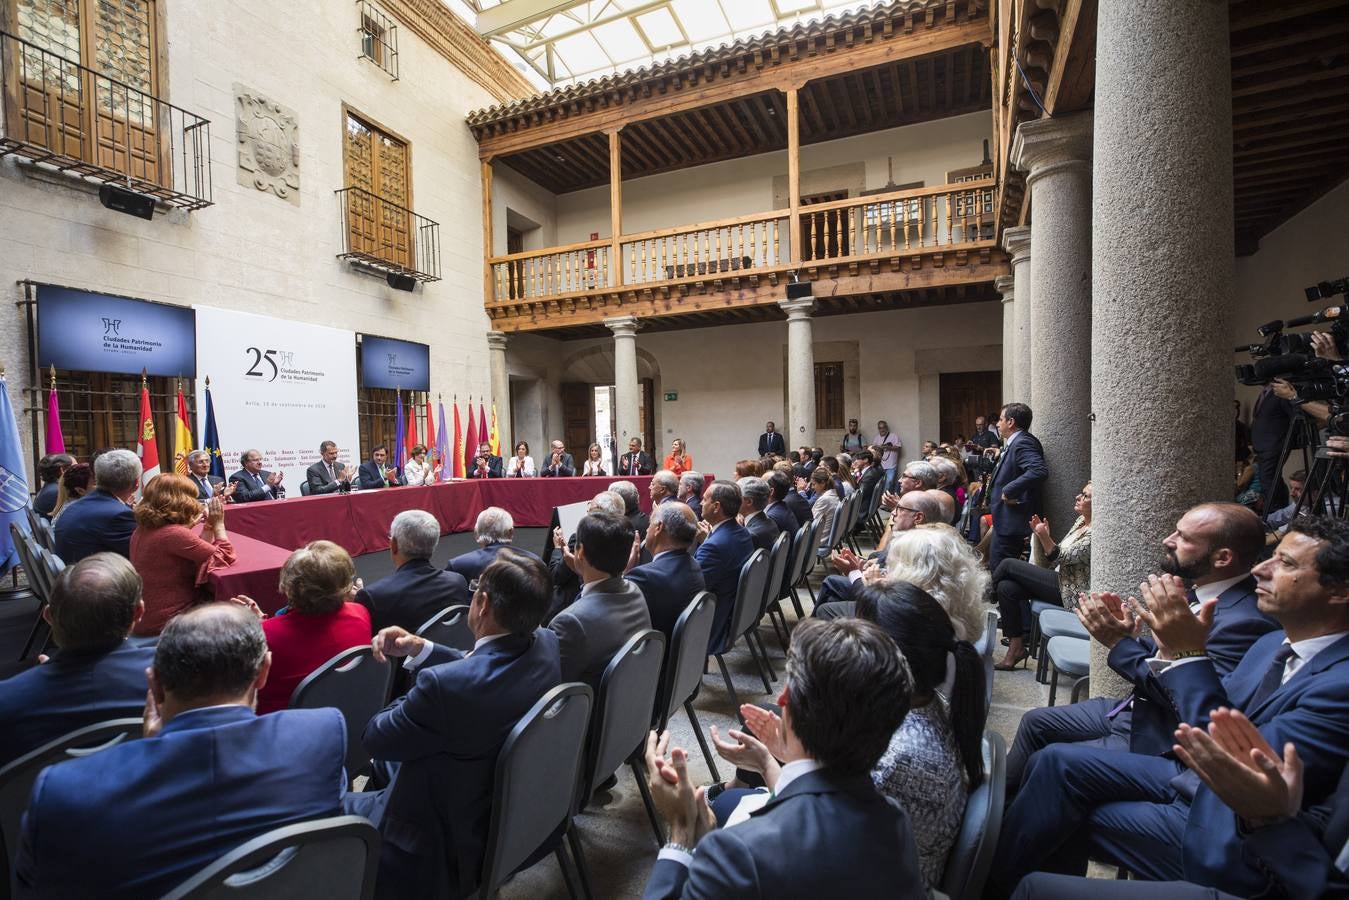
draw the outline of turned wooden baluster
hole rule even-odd
[[[719,269],[720,262],[723,258],[722,245],[722,228],[715,228],[715,247],[714,266]],[[729,245],[729,236],[728,243]]]
[[[888,205],[890,214],[889,229],[890,251],[895,251],[897,247],[897,233],[896,235],[897,223],[896,217],[898,210],[895,208],[898,206],[902,207],[902,204],[898,204],[894,201],[890,201]]]
[[[839,252],[841,256],[850,255],[855,255],[856,251],[853,248],[857,236],[856,221],[857,208],[851,206],[847,211],[847,246],[841,241],[839,247]]]
[[[810,215],[809,221],[810,241],[810,259],[814,260],[818,258],[817,222],[819,217],[817,213],[816,215]]]
[[[926,209],[926,198],[918,198],[918,220],[916,224],[916,230],[918,237],[919,247],[924,244]]]
[[[947,217],[947,229],[946,242],[949,246],[954,240],[954,210],[956,199],[956,194],[948,193],[940,196],[945,201]],[[936,202],[936,196],[933,201]]]

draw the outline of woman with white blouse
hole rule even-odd
[[[584,463],[581,476],[603,476],[608,477],[612,475],[608,462],[605,458],[601,446],[597,443],[592,443],[588,450],[588,456]]]
[[[424,444],[418,444],[413,447],[409,458],[404,466],[404,473],[407,485],[412,486],[432,485],[438,482],[443,469],[442,465],[434,465],[427,459],[428,449]]]
[[[522,441],[515,446],[515,454],[507,460],[505,477],[509,478],[522,477],[533,477],[537,474],[534,462],[531,456],[527,442]]]

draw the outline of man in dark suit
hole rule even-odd
[[[493,478],[500,478],[504,476],[503,463],[501,457],[492,453],[488,442],[483,442],[479,444],[477,453],[470,463],[467,477],[472,479]]]
[[[635,485],[629,481],[623,480],[610,483],[608,489],[623,498],[625,506],[625,514],[628,519],[633,531],[644,534],[649,525],[649,518],[640,508],[640,495]]]
[[[724,480],[716,480],[706,487],[703,497],[703,524],[698,527],[702,538],[695,552],[695,559],[702,570],[706,586],[716,597],[716,607],[708,647],[719,646],[728,627],[738,588],[741,569],[755,549],[749,532],[735,520],[743,501],[736,483]]]
[[[791,485],[791,480],[785,473],[776,471],[766,475],[765,480],[770,490],[770,498],[764,513],[776,523],[781,531],[794,535],[803,523],[786,501],[789,494],[796,494]],[[809,518],[810,507],[806,504],[806,513]]]
[[[766,514],[765,510],[771,495],[770,487],[764,479],[754,476],[747,476],[736,481],[742,496],[742,503],[740,511],[744,526],[749,531],[754,549],[763,549],[767,553],[771,552],[774,543],[782,532],[777,523]]]
[[[110,719],[139,716],[144,709],[146,685],[145,670],[153,661],[154,644],[127,639],[144,612],[140,577],[125,557],[112,553],[97,553],[62,571],[56,580],[49,605],[43,608],[43,618],[51,625],[53,641],[59,649],[49,661],[0,682],[0,767],[43,745],[81,727]]]
[[[634,635],[652,627],[646,602],[638,588],[622,577],[634,543],[634,532],[625,517],[605,512],[591,512],[581,519],[576,532],[575,570],[582,584],[579,597],[552,619],[548,627],[558,636],[563,682],[582,681],[598,692],[600,679],[617,651]]]
[[[701,495],[705,485],[705,478],[701,473],[694,471],[687,471],[679,476],[678,483],[677,499],[689,506],[693,512],[695,520],[701,518]]]
[[[213,603],[191,609],[170,621],[163,630],[148,677],[150,691],[145,701],[143,738],[43,769],[35,782],[24,820],[17,866],[17,897],[160,897],[238,845],[278,827],[340,814],[346,781],[344,769],[346,730],[341,713],[334,709],[285,710],[264,716],[254,714],[257,693],[267,678],[272,660],[257,616],[239,604]]]
[[[219,494],[227,500],[231,498],[237,487],[233,484],[227,485],[224,478],[210,474],[211,460],[209,451],[199,449],[188,452],[186,459],[188,475],[197,486],[199,500],[206,501]]]
[[[243,452],[240,457],[241,469],[230,476],[229,481],[234,488],[233,495],[234,502],[249,502],[281,499],[285,499],[285,490],[281,483],[283,476],[280,472],[273,473],[264,470],[261,451],[250,449]]]
[[[456,572],[439,569],[430,562],[439,540],[440,526],[435,517],[423,509],[401,511],[394,519],[389,530],[389,551],[395,570],[392,574],[359,590],[355,599],[370,611],[373,633],[395,625],[414,632],[440,611],[453,605],[467,605],[471,599],[466,579]]]
[[[355,473],[351,468],[338,462],[338,449],[335,442],[328,440],[321,443],[319,449],[321,460],[307,468],[306,477],[311,496],[350,491]]]
[[[868,450],[862,450],[854,456],[854,461],[861,464],[856,476],[857,487],[860,497],[859,501],[864,512],[869,509],[876,492],[883,489],[884,477],[884,472],[875,461],[872,453]],[[859,522],[859,528],[865,523]]]
[[[550,452],[541,462],[540,477],[572,477],[576,474],[573,456],[565,451],[565,445],[559,440],[551,441]]]
[[[1030,517],[1040,512],[1040,486],[1049,475],[1040,442],[1029,431],[1033,414],[1026,404],[1010,403],[1003,407],[997,426],[1004,445],[992,475],[989,491],[989,509],[993,519],[993,532],[989,549],[989,569],[994,570],[1002,559],[1019,557],[1031,532]]]
[[[763,458],[771,455],[785,457],[786,452],[785,441],[781,433],[777,432],[774,422],[768,421],[765,427],[765,432],[760,435],[758,442],[758,457]]]
[[[406,657],[403,666],[416,671],[416,681],[409,693],[375,716],[366,727],[362,743],[375,759],[395,764],[392,785],[379,791],[347,795],[347,810],[374,820],[383,835],[377,896],[385,898],[466,897],[477,887],[488,833],[497,760],[502,744],[522,716],[549,690],[562,681],[557,635],[538,626],[549,602],[548,574],[541,561],[506,549],[485,569],[471,603],[468,622],[477,642],[471,654],[436,645],[396,627],[383,630],[373,640],[376,657]]]
[[[142,471],[141,463],[135,454],[128,450],[117,449],[104,452],[95,463],[96,488],[64,508],[55,525],[55,552],[68,567],[92,554],[105,551],[113,552],[129,558],[130,541],[137,524],[131,507]]]
[[[1253,405],[1250,429],[1250,441],[1255,453],[1262,492],[1268,492],[1272,484],[1274,488],[1272,496],[1264,511],[1268,513],[1281,508],[1288,502],[1288,493],[1278,468],[1283,442],[1293,419],[1299,412],[1298,404],[1275,395],[1272,385],[1265,385]],[[1301,442],[1295,439],[1289,448],[1294,449],[1301,446]]]
[[[912,680],[892,641],[872,623],[851,619],[828,623],[802,622],[792,634],[788,678],[777,703],[783,710],[779,727],[784,759],[770,772],[774,793],[765,805],[735,826],[717,829],[701,789],[693,790],[685,751],[680,747],[663,756],[668,736],[649,736],[646,753],[649,786],[655,805],[669,825],[669,841],[659,855],[645,888],[645,900],[685,897],[927,897],[911,826],[904,809],[878,793],[869,776],[908,710]]]
[[[377,445],[372,452],[371,459],[361,464],[359,471],[359,486],[361,490],[375,489],[394,486],[400,486],[406,482],[399,468],[388,464],[388,448],[383,445]]]
[[[1129,700],[1095,698],[1073,704],[1029,710],[1022,719],[1008,757],[1008,785],[1015,791],[1030,755],[1051,743],[1089,741],[1098,746],[1158,755],[1170,748],[1179,720],[1147,660],[1158,655],[1156,643],[1121,627],[1102,596],[1084,597],[1078,610],[1084,624],[1097,640],[1110,648],[1109,666],[1135,686]],[[1206,648],[1220,677],[1230,673],[1258,638],[1279,628],[1278,623],[1260,612],[1251,569],[1263,552],[1265,531],[1254,512],[1235,503],[1200,504],[1184,514],[1164,542],[1163,572],[1183,578],[1192,589],[1191,609],[1213,617]]]
[[[513,519],[509,512],[499,507],[487,507],[477,515],[474,532],[478,548],[450,559],[445,567],[448,571],[457,573],[469,582],[479,577],[480,573],[491,563],[502,550],[509,548],[530,557],[538,559],[536,555],[522,549],[511,547],[514,534]]]
[[[655,469],[655,462],[652,456],[642,450],[642,438],[634,437],[629,440],[629,452],[620,457],[618,469],[615,474],[622,476],[630,476],[651,475]]]
[[[38,465],[38,473],[42,485],[32,502],[34,511],[45,518],[50,518],[58,498],[60,481],[66,470],[76,463],[74,457],[64,453],[56,453],[42,457]]]
[[[677,500],[680,488],[679,479],[672,471],[662,469],[654,473],[648,487],[649,495],[653,508],[665,502],[673,502]]]
[[[1221,679],[1205,650],[1209,623],[1190,611],[1182,582],[1172,576],[1154,576],[1142,586],[1145,604],[1133,604],[1173,661],[1157,677],[1181,721],[1206,729],[1213,711],[1223,706],[1243,712],[1272,747],[1293,743],[1304,763],[1305,807],[1318,803],[1334,789],[1349,755],[1344,735],[1349,732],[1349,522],[1308,517],[1294,522],[1271,558],[1254,567],[1260,610],[1277,620],[1284,629],[1261,637],[1229,675]],[[1265,879],[1243,858],[1241,842],[1221,801],[1193,773],[1169,758],[1059,743],[1033,755],[1020,793],[1008,811],[989,883],[1007,893],[1024,874],[1043,867],[1068,873],[1084,871],[1087,854],[1124,866],[1147,880],[1188,879],[1246,897],[1257,892]]]
[[[703,573],[690,551],[696,531],[697,521],[687,504],[664,504],[653,511],[646,537],[646,546],[653,556],[651,562],[631,568],[625,577],[642,592],[650,615],[651,626],[665,634],[668,649],[677,620],[696,594],[705,588]]]

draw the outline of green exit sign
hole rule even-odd
[[[664,393],[664,400],[668,402],[677,401],[678,399],[678,392],[673,391],[669,391]]]

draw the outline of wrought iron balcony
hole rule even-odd
[[[47,169],[71,173],[93,182],[118,184],[171,206],[194,210],[213,204],[209,121],[122,81],[104,75],[12,34],[0,32],[0,78],[3,82],[3,134],[0,138],[0,155],[13,155]]]
[[[339,257],[382,272],[408,276],[422,282],[439,281],[441,276],[439,224],[361,188],[350,187],[335,191],[340,201],[343,227],[343,248]]]

